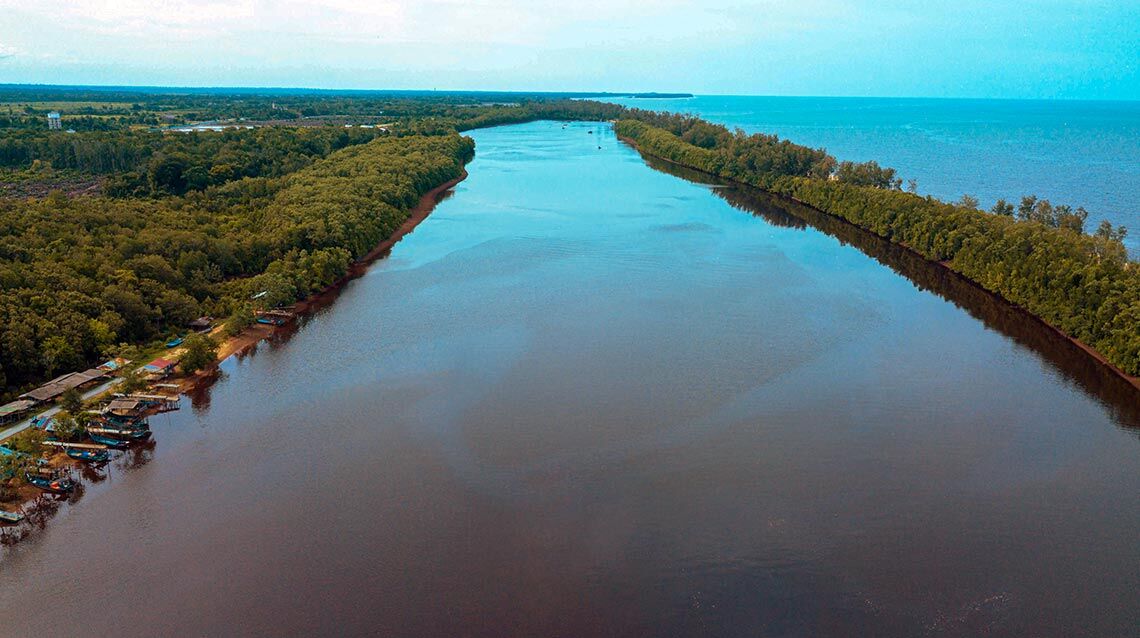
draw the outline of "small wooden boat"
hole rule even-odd
[[[94,442],[115,449],[124,449],[128,448],[131,442],[128,440],[124,440],[102,435],[88,431],[88,437]]]
[[[32,485],[46,492],[57,494],[67,494],[74,490],[74,482],[69,478],[65,476],[46,476],[42,474],[34,474],[29,472],[25,474],[27,481]]]
[[[136,428],[122,429],[111,427],[87,427],[88,434],[94,434],[121,440],[137,441],[141,441],[150,437],[152,433],[149,429]]]
[[[11,512],[4,510],[0,510],[0,524],[14,525],[20,522],[25,518],[23,514],[16,512]]]
[[[180,337],[176,337],[176,338],[169,341],[165,343],[165,348],[172,348],[176,347],[180,345],[184,342],[184,338]]]
[[[102,463],[110,460],[110,454],[105,450],[82,449],[70,447],[65,450],[69,457],[76,460],[93,463]]]

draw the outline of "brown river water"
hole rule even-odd
[[[45,527],[0,556],[0,634],[70,636],[267,635],[511,636],[1140,636],[1140,400],[1135,392],[1043,327],[945,272],[849,227],[783,202],[688,180],[651,167],[604,125],[540,123],[475,131],[478,149],[467,178],[417,229],[330,303],[246,356],[224,362],[218,382],[152,422],[156,442],[97,472]]]

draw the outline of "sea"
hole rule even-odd
[[[611,101],[631,107],[687,113],[750,133],[769,133],[810,147],[823,147],[840,160],[873,161],[895,168],[904,180],[916,179],[918,192],[954,202],[966,194],[976,197],[987,210],[999,197],[1013,202],[1030,193],[1053,202],[1085,207],[1091,213],[1085,229],[1091,233],[1103,218],[1132,230],[1124,241],[1134,259],[1140,254],[1140,101],[1109,101],[735,96],[703,96],[675,99],[620,98]]]

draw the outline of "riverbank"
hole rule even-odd
[[[445,182],[423,194],[414,207],[410,209],[408,217],[391,235],[362,257],[351,264],[346,275],[323,290],[294,305],[296,315],[303,315],[331,303],[345,283],[362,275],[372,263],[387,255],[395,244],[425,220],[448,192],[468,176],[466,169],[461,169],[460,176]],[[163,381],[177,386],[176,396],[204,388],[217,379],[217,366],[229,357],[245,353],[262,341],[290,325],[277,326],[255,323],[233,337],[223,338],[224,326],[219,326],[210,332],[211,336],[220,340],[214,364],[189,375],[179,374]],[[35,524],[42,524],[44,517],[38,514],[41,510],[54,512],[56,508],[46,507],[41,501],[46,495],[40,490],[30,485],[25,485],[14,491],[15,498],[7,502],[7,509],[15,508],[28,514],[28,520],[36,519]],[[48,467],[64,471],[68,468],[82,468],[82,461],[72,461],[62,449],[45,458]],[[11,544],[26,537],[27,529],[13,534],[4,534],[0,539],[0,543]],[[91,400],[114,389],[109,386],[104,391],[91,393],[83,398]]]
[[[644,156],[687,171],[691,171],[743,190],[755,189],[771,196],[798,204],[858,231],[863,232],[899,247],[915,257],[959,279],[998,302],[1006,305],[1072,344],[1102,367],[1140,392],[1140,377],[1131,375],[1111,362],[1106,356],[1088,344],[1068,334],[1063,330],[999,294],[985,287],[978,282],[956,269],[947,261],[930,259],[918,251],[903,243],[894,242],[888,237],[856,224],[838,215],[833,214],[814,206],[810,203],[783,193],[765,190],[744,182],[727,178],[674,160],[648,151],[633,138],[619,134],[618,138]]]
[[[345,283],[364,274],[370,265],[390,252],[394,245],[426,219],[450,190],[468,177],[466,169],[462,167],[459,177],[447,181],[423,194],[409,213],[408,217],[394,232],[362,257],[352,263],[344,276],[323,290],[295,304],[295,313],[299,316],[309,313],[332,302]],[[211,332],[211,337],[220,338],[216,361],[213,365],[189,375],[178,377],[173,381],[179,385],[179,394],[192,392],[212,382],[216,377],[216,367],[223,361],[231,356],[243,354],[265,339],[289,326],[273,326],[255,323],[236,335],[228,338],[223,337],[224,327],[220,326]]]

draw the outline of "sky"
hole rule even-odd
[[[701,94],[1116,99],[1140,99],[1140,0],[592,0],[42,0],[0,0],[0,83],[114,85],[292,87],[378,89],[610,91],[675,91]]]

